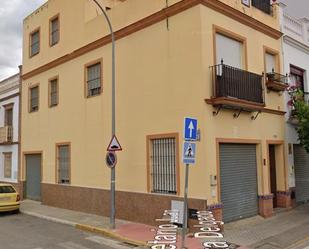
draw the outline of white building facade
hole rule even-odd
[[[282,38],[283,65],[283,71],[289,74],[289,85],[299,87],[304,93],[305,100],[309,103],[309,24],[309,20],[306,18],[296,18],[289,15],[285,12],[285,5],[281,4],[281,30],[284,34]],[[305,202],[309,201],[309,155],[299,144],[298,135],[296,131],[297,126],[297,122],[293,117],[293,112],[292,108],[288,103],[290,98],[287,92],[286,93],[286,130],[286,147],[288,164],[289,184],[292,191],[292,197],[298,202]]]
[[[0,82],[0,182],[9,182],[18,187],[19,173],[19,139],[20,135],[19,130],[19,123],[20,117],[19,113],[20,105],[19,97],[20,79],[20,74],[16,74]]]

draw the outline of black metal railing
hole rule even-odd
[[[264,103],[263,94],[263,76],[226,65],[222,62],[221,64],[210,67],[212,71],[213,83],[214,89],[214,93],[215,97],[225,97],[249,101],[251,102],[263,104]]]
[[[273,15],[273,8],[270,2],[270,0],[252,0],[252,6],[256,7],[257,8],[267,14],[272,15]]]
[[[277,82],[288,85],[288,75],[284,75],[277,73],[273,71],[271,72],[266,74],[267,80],[269,82]]]

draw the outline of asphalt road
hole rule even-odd
[[[118,242],[99,236],[81,231],[73,227],[52,222],[34,217],[21,214],[0,214],[0,249],[127,249],[132,248]]]

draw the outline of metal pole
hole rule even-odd
[[[95,0],[93,0],[103,13],[105,17],[109,27],[111,35],[112,43],[112,138],[115,134],[116,129],[116,125],[115,118],[116,120],[115,109],[115,58],[115,38],[111,22],[106,12],[102,6]],[[110,220],[110,224],[112,229],[115,229],[115,177],[115,168],[114,166],[111,170],[111,187],[110,185],[111,191],[111,207]]]
[[[185,246],[185,242],[187,227],[187,223],[188,205],[188,182],[189,168],[189,164],[186,164],[185,181],[184,197],[183,214],[183,220],[182,237],[182,243],[181,247],[182,249],[186,248]]]

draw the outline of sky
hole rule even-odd
[[[20,65],[22,61],[22,21],[25,17],[43,4],[46,0],[0,0],[0,81],[18,72],[18,65]],[[286,10],[290,15],[301,18],[304,17],[309,17],[309,0],[279,0],[288,5],[287,10]]]
[[[42,5],[47,0],[0,0],[0,80],[8,77],[18,72],[18,65],[20,65],[22,60],[22,23],[24,18],[29,14]]]

